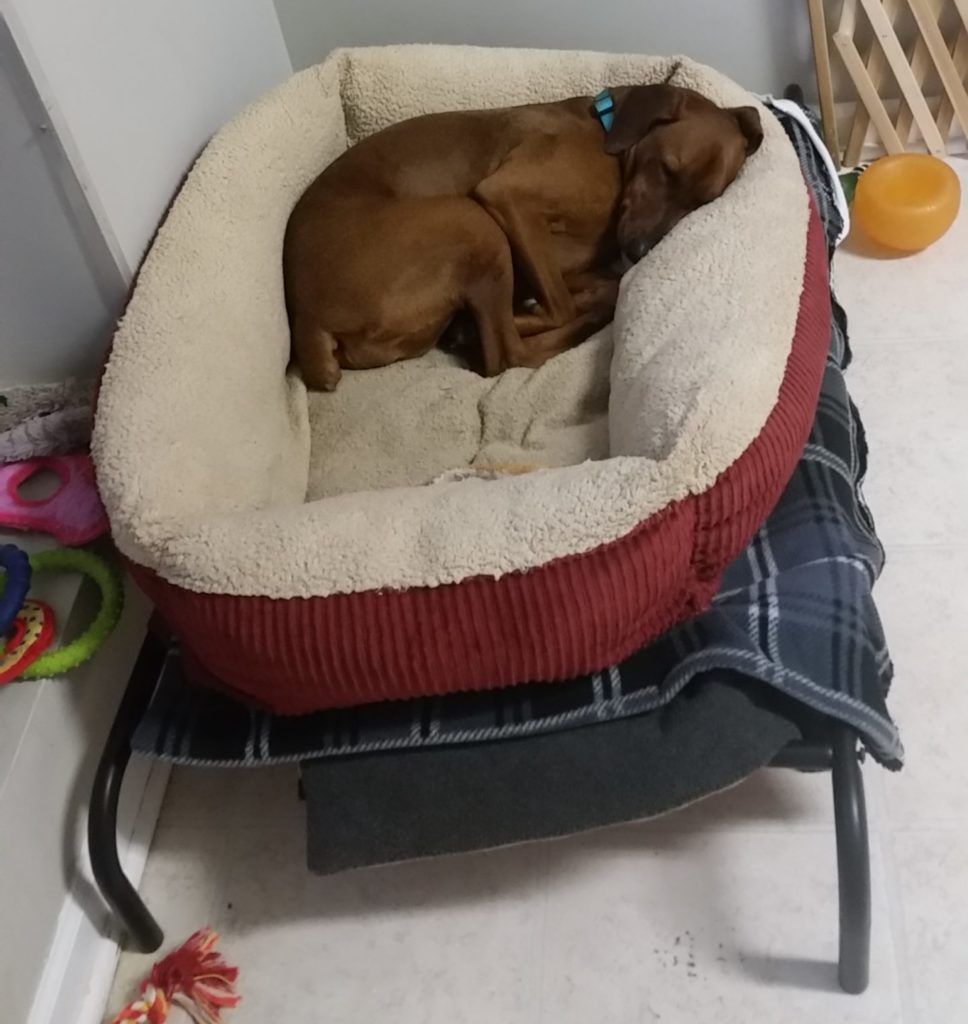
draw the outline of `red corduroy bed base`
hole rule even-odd
[[[374,591],[317,598],[277,599],[198,593],[175,586],[144,567],[129,563],[133,575],[204,672],[240,696],[278,714],[301,714],[325,708],[503,686],[528,681],[556,681],[603,668],[626,657],[665,630],[709,605],[725,566],[741,552],[776,503],[799,458],[812,422],[829,342],[830,313],[828,272],[823,231],[814,209],[808,227],[804,281],[794,338],[777,402],[758,437],[709,490],[670,505],[615,542],[498,579],[478,577],[447,586]]]

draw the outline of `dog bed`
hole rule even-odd
[[[812,420],[828,343],[830,317],[825,240],[795,155],[776,119],[761,107],[765,141],[722,198],[690,215],[624,278],[613,325],[537,371],[516,369],[486,381],[442,353],[378,370],[348,373],[333,394],[309,394],[290,365],[280,252],[288,213],[308,182],[349,143],[394,121],[428,111],[552,100],[615,85],[663,80],[676,65],[668,59],[583,53],[413,46],[338,51],[250,107],[214,137],[186,179],[143,265],[102,379],[93,442],[98,479],[116,539],[136,578],[180,637],[197,672],[280,714],[574,676],[612,664],[710,601],[722,572],[770,511],[794,468]],[[751,96],[716,72],[685,59],[671,78],[729,106],[751,103]]]

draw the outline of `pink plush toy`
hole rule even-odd
[[[96,489],[91,461],[86,452],[67,455],[45,457],[0,466],[0,526],[51,534],[64,546],[84,545],[107,531],[108,521]],[[18,490],[29,478],[44,468],[56,474],[60,482],[56,491],[49,497],[33,500],[22,497]]]

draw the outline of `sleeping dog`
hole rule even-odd
[[[293,355],[309,388],[333,390],[344,368],[371,368],[422,355],[436,345],[455,318],[468,313],[474,325],[483,373],[491,376],[513,366],[535,367],[594,333],[612,318],[618,291],[618,261],[637,262],[690,211],[719,197],[763,139],[759,113],[751,106],[723,109],[693,90],[665,83],[609,89],[597,96],[494,110],[432,114],[400,122],[359,142],[327,167],[305,192],[290,215],[284,243],[284,273]]]

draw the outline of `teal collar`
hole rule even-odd
[[[599,93],[593,100],[593,111],[607,134],[610,131],[614,122],[615,108],[614,100],[610,90],[606,88]]]

